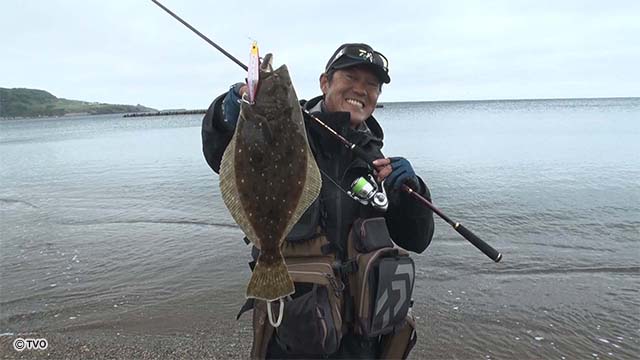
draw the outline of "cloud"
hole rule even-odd
[[[640,36],[640,24],[636,19],[640,4],[634,1],[485,1],[440,1],[391,3],[386,1],[352,2],[344,1],[212,2],[166,0],[162,2],[245,63],[248,58],[250,38],[258,40],[263,53],[274,52],[276,64],[287,63],[299,96],[306,98],[319,94],[318,78],[328,58],[338,45],[345,42],[368,42],[389,57],[392,83],[383,90],[381,101],[553,97],[640,96],[637,85],[640,81],[636,64],[640,62],[640,48],[633,45]],[[72,2],[68,1],[25,1],[8,3],[0,14],[0,41],[4,44],[0,86],[42,88],[61,97],[119,103],[139,103],[159,108],[204,108],[218,94],[246,76],[240,68],[149,1]]]

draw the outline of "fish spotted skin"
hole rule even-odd
[[[246,297],[272,301],[294,293],[294,285],[288,273],[281,251],[281,244],[294,225],[320,193],[321,179],[319,171],[308,144],[302,113],[287,69],[284,65],[274,71],[260,71],[260,88],[253,105],[242,103],[241,110],[234,135],[223,155],[220,173],[220,186],[223,199],[232,216],[246,235],[261,251],[247,289]]]

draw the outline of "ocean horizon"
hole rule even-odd
[[[640,99],[638,96],[612,96],[610,97],[578,97],[574,98],[570,97],[550,98],[516,98],[494,99],[450,99],[434,100],[436,99],[424,100],[396,101],[379,101],[377,105],[398,104],[427,103],[453,103],[476,102],[498,102],[521,101],[553,101],[576,100],[633,100]],[[116,114],[104,114],[92,115],[85,113],[74,113],[58,116],[48,116],[24,117],[0,117],[0,120],[19,119],[27,119],[36,118],[40,119],[45,118],[74,117],[79,117],[107,115],[118,115]],[[205,111],[209,104],[205,104],[207,107],[193,108],[170,108],[157,110],[158,112],[177,111],[194,111],[201,110]],[[128,114],[127,112],[117,114]]]

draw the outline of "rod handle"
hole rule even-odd
[[[470,242],[477,248],[494,261],[496,262],[500,262],[502,258],[502,254],[481,239],[461,224],[457,223],[453,227],[457,232]]]

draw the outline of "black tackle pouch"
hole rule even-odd
[[[368,253],[383,248],[392,248],[394,245],[390,237],[386,224],[386,220],[383,218],[370,218],[366,219],[357,219],[354,223],[352,228],[353,240],[353,244],[356,251],[360,253]]]
[[[281,348],[290,354],[315,356],[320,355],[330,355],[338,350],[342,336],[342,293],[344,285],[335,275],[331,265],[334,260],[333,256],[310,258],[288,258],[287,265],[296,288],[293,298],[284,302],[284,311],[281,325],[275,329],[276,340]]]
[[[364,324],[370,336],[376,336],[381,334],[385,334],[393,330],[395,326],[404,321],[411,305],[411,297],[414,284],[415,268],[413,260],[407,256],[392,256],[390,257],[381,257],[372,266],[372,270],[369,274],[369,280],[372,299],[374,299],[370,309],[371,313],[367,324]]]
[[[282,349],[291,354],[309,355],[330,354],[338,350],[339,340],[335,333],[335,326],[331,312],[331,306],[329,302],[327,288],[316,284],[309,284],[312,288],[303,295],[286,302],[282,324],[276,330],[276,340]]]
[[[384,218],[371,218],[355,222],[349,236],[348,251],[349,261],[355,264],[355,270],[350,273],[349,278],[350,292],[355,305],[355,332],[362,335],[372,337],[390,333],[403,323],[410,308],[415,276],[415,265],[407,251],[393,245],[386,227],[386,222]]]

